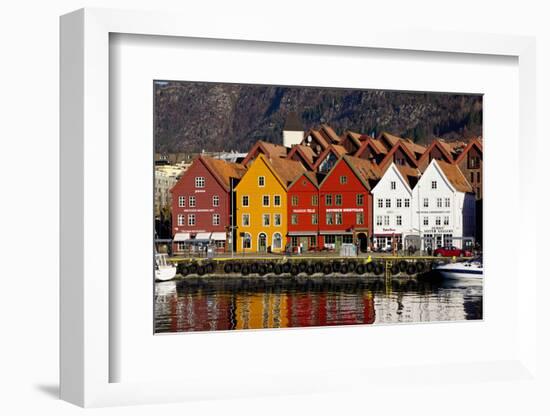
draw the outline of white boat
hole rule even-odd
[[[445,278],[450,279],[483,279],[483,262],[479,259],[475,259],[470,261],[460,262],[453,262],[437,266],[433,269],[439,273]]]
[[[165,281],[173,279],[175,277],[177,269],[174,265],[168,264],[167,259],[167,255],[163,253],[156,253],[155,256],[155,279],[159,281]]]

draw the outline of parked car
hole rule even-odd
[[[440,247],[434,250],[433,254],[434,256],[443,257],[471,257],[473,253],[469,250],[457,248],[453,246],[449,246],[447,247]]]

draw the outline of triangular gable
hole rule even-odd
[[[459,164],[466,156],[473,146],[477,147],[480,152],[483,153],[482,144],[479,140],[478,138],[473,138],[468,144],[460,154],[455,161],[456,164]]]
[[[392,171],[397,174],[397,175],[399,179],[410,193],[412,194],[412,189],[409,184],[408,180],[405,179],[397,166],[393,161],[388,167],[381,175],[382,175],[379,182],[373,188],[371,192],[374,193],[376,192],[376,189],[381,181],[382,181],[385,175],[390,171]]]
[[[376,144],[370,136],[368,136],[362,143],[360,147],[354,155],[356,157],[361,157],[365,152],[368,148],[369,148],[375,152],[376,154],[380,154],[387,153],[384,148],[383,152]]]
[[[319,183],[311,178],[311,175],[314,175],[314,172],[305,172],[299,176],[293,181],[289,184],[287,189],[289,190],[300,180],[304,177],[316,188],[319,189]]]
[[[448,169],[453,169],[452,174],[457,176],[455,178],[451,178],[447,175],[443,166],[444,162],[433,159],[428,166],[425,171],[421,178],[418,182],[416,186],[419,186],[420,182],[422,182],[423,178],[426,177],[426,173],[430,168],[435,169],[449,187],[456,192],[472,193],[472,189],[466,178],[458,167],[454,164],[447,164]]]
[[[307,169],[311,170],[314,169],[315,162],[312,160],[306,155],[301,147],[301,145],[296,145],[298,146],[293,146],[291,150],[287,156],[287,159],[292,159],[294,155],[298,155],[301,158],[305,165]]]
[[[330,146],[325,149],[319,156],[316,161],[313,167],[313,169],[317,170],[322,162],[325,160],[328,155],[332,153],[337,158],[341,158],[339,157],[344,156],[338,152],[331,144]]]
[[[257,157],[257,154],[263,154],[270,157],[273,157],[274,150],[280,148],[284,148],[284,146],[278,145],[260,140],[255,143],[241,163],[241,164],[246,166],[253,158]],[[284,156],[281,153],[279,156],[280,157]]]
[[[453,163],[454,161],[453,157],[441,143],[438,139],[434,139],[430,145],[425,151],[421,157],[418,161],[418,165],[421,166],[426,162],[426,159],[428,159],[432,150],[435,148],[439,149],[442,154],[445,158],[448,163]]]
[[[418,167],[418,164],[416,159],[406,146],[404,146],[399,140],[387,154],[384,158],[380,164],[380,166],[384,169],[386,165],[390,161],[394,162],[393,161],[393,156],[399,148],[400,149],[401,149],[409,159],[409,160],[414,167]]]
[[[356,166],[350,161],[350,157],[344,155],[338,160],[329,172],[328,172],[319,185],[320,189],[328,179],[332,174],[332,173],[336,171],[337,166],[341,163],[346,163],[350,168],[354,174],[360,181],[366,189],[370,191],[372,187],[368,181],[368,179],[363,176],[358,170]]]

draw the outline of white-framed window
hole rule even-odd
[[[242,248],[245,249],[250,249],[251,247],[251,235],[248,233],[244,233],[244,235],[242,241]]]
[[[244,207],[248,207],[249,205],[249,196],[247,195],[243,195],[242,198],[242,206]]]
[[[437,181],[431,181],[431,189],[437,189]]]
[[[212,198],[212,203],[213,207],[218,207],[219,205],[219,203],[220,199],[218,195],[214,195]]]
[[[258,179],[258,186],[260,187],[264,187],[265,185],[265,176],[259,176]]]
[[[445,216],[444,219],[444,225],[449,225],[450,221],[449,220],[449,216]]]
[[[405,198],[404,202],[404,206],[405,208],[409,208],[410,206],[410,200],[409,198]]]
[[[318,204],[318,195],[314,194],[316,195],[312,195],[312,206],[317,206]]]
[[[311,217],[311,224],[313,225],[317,225],[318,223],[318,214],[312,214]]]
[[[274,213],[274,226],[281,226],[281,214],[276,213],[275,215]]]
[[[292,195],[291,200],[291,205],[293,206],[297,206],[299,203],[299,199],[297,195]]]
[[[423,206],[424,208],[428,208],[429,206],[429,200],[428,198],[424,198],[423,201]]]
[[[356,197],[356,205],[359,206],[363,206],[364,202],[364,194],[357,194]]]
[[[292,214],[291,217],[291,224],[293,225],[297,225],[298,223],[298,215],[296,214]]]
[[[361,212],[357,213],[356,214],[356,224],[359,225],[363,225],[364,223],[364,214]]]
[[[274,195],[273,199],[274,201],[274,206],[277,207],[281,206],[281,196],[279,195]]]
[[[189,196],[189,207],[195,207],[196,205],[196,197],[194,196]]]
[[[382,226],[382,216],[378,215],[377,217],[376,215],[376,225],[378,226]]]
[[[246,213],[243,213],[242,216],[242,226],[247,227],[251,226],[250,225],[250,214]]]
[[[337,194],[336,196],[335,194],[335,205],[337,206],[341,206],[342,204],[342,196],[341,194]]]
[[[387,208],[391,208],[391,199],[387,198],[389,199],[384,200],[386,201],[385,203],[385,207]]]
[[[269,195],[263,195],[262,198],[262,206],[267,207],[269,206]]]
[[[337,212],[336,214],[335,212],[335,224],[340,225],[343,223],[343,216],[341,212]]]
[[[396,225],[401,226],[402,224],[402,217],[401,215],[397,215],[396,218]]]
[[[384,224],[385,226],[389,226],[390,224],[390,217],[388,216],[384,216]]]
[[[178,242],[177,245],[177,249],[178,251],[182,251],[185,250],[185,243],[183,242]]]
[[[395,190],[396,188],[396,181],[391,181],[390,184],[391,190]]]
[[[383,199],[380,198],[377,200],[377,204],[378,208],[383,208]]]
[[[282,237],[280,233],[274,233],[273,235],[272,248],[277,249],[283,248],[282,247]]]
[[[402,206],[402,200],[401,198],[397,198],[396,201],[396,206],[397,208],[401,208]]]
[[[213,214],[212,217],[212,225],[219,225],[220,223],[220,214]]]
[[[325,205],[330,206],[332,205],[332,196],[331,194],[327,194],[326,196],[325,194]]]
[[[445,207],[448,208],[450,207],[450,199],[451,198],[447,197],[445,199]]]
[[[347,176],[343,175],[339,177],[340,181],[340,184],[343,185],[347,184]]]
[[[439,216],[437,216],[435,220],[435,224],[436,226],[440,226],[441,224],[441,217]]]
[[[327,244],[334,244],[336,240],[335,237],[337,236],[333,235],[326,235],[324,238],[324,243]]]
[[[326,213],[326,224],[329,225],[333,225],[334,223],[334,218],[333,213]]]
[[[178,199],[178,206],[181,207],[185,207],[185,202],[186,200],[185,196],[179,196]]]
[[[426,216],[424,216],[423,219],[423,224],[424,226],[428,226],[429,224],[429,218]]]
[[[188,217],[188,225],[195,225],[196,223],[196,219],[195,214],[189,214]]]
[[[195,177],[195,187],[198,188],[204,188],[205,186],[205,178],[203,177]]]
[[[182,214],[178,214],[177,217],[177,225],[180,226],[185,225],[185,216]]]
[[[437,198],[436,201],[437,208],[441,208],[443,205],[443,199],[441,198]]]
[[[270,214],[263,214],[262,217],[262,222],[263,226],[269,226],[270,224]]]

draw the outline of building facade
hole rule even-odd
[[[187,249],[189,245],[199,240],[214,241],[219,251],[228,251],[230,248],[227,241],[230,236],[231,212],[231,193],[236,183],[244,173],[245,169],[242,165],[200,156],[190,166],[172,189],[172,231],[174,243],[173,249],[176,254]]]
[[[413,214],[412,218],[413,230],[420,234],[422,249],[435,248],[445,246],[452,246],[463,248],[475,234],[475,198],[470,185],[456,165],[433,159],[428,166],[413,190],[412,195],[412,204]]]

